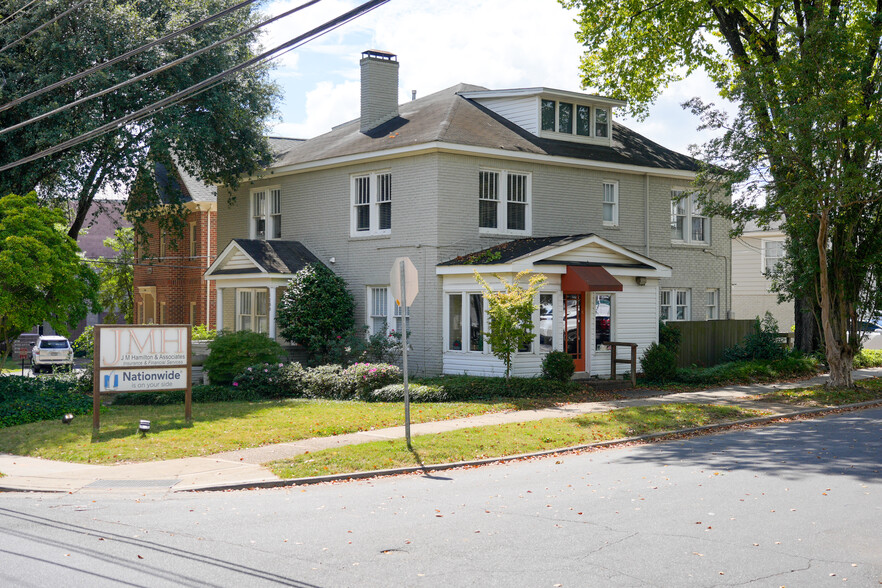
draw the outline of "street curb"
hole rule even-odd
[[[805,409],[772,415],[663,432],[548,450],[538,452],[467,461],[439,464],[321,476],[257,482],[247,482],[187,488],[177,490],[171,489],[174,493],[185,492],[220,491],[287,487],[309,485],[348,480],[357,480],[408,474],[441,471],[466,467],[473,467],[563,454],[568,453],[610,448],[635,443],[646,443],[664,440],[669,437],[718,431],[745,425],[759,425],[771,423],[775,421],[806,417],[845,413],[873,407],[882,406],[882,399],[833,407]]]

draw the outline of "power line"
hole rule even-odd
[[[6,128],[0,129],[0,135],[19,129],[58,113],[62,112],[93,99],[107,94],[162,72],[230,41],[245,35],[315,4],[322,0],[311,0],[305,3],[279,15],[271,18],[261,23],[222,39],[154,69],[92,94],[81,98],[52,110]],[[251,3],[256,0],[247,0]]]
[[[25,10],[34,4],[35,4],[44,0],[33,0],[27,4],[1,21],[0,20],[0,25],[5,24],[12,19],[17,15]]]
[[[248,68],[262,61],[276,57],[276,52],[282,54],[311,39],[322,35],[388,2],[390,0],[371,0],[287,42],[229,69],[164,99],[156,102],[141,109],[74,138],[37,153],[2,166],[0,171],[4,171],[58,152],[115,130],[129,122],[150,116],[190,96],[206,91],[230,75]]]
[[[108,61],[90,68],[13,100],[0,107],[0,113],[33,98],[99,71],[168,41],[238,10],[258,0],[245,0],[240,3],[223,10],[213,15],[167,35],[138,47]]]
[[[41,30],[47,27],[76,10],[91,0],[82,0],[82,1],[45,23],[34,29],[25,35],[1,48],[0,47],[0,52],[6,51],[8,49],[27,39]]]

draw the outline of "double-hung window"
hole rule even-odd
[[[708,289],[706,292],[706,304],[707,308],[706,313],[706,320],[715,320],[719,319],[719,289]]]
[[[660,320],[667,321],[681,321],[690,320],[690,291],[687,289],[664,289],[660,291]]]
[[[198,235],[196,226],[196,222],[192,221],[189,224],[189,255],[191,258],[197,256],[197,247],[198,241],[197,237]]]
[[[251,238],[261,240],[281,238],[281,188],[262,188],[251,192],[251,219],[250,234]]]
[[[371,172],[373,173],[352,176],[351,182],[352,202],[351,227],[351,236],[385,235],[391,233],[392,215],[392,185],[390,172]]]
[[[383,333],[392,330],[400,334],[402,328],[401,317],[401,308],[392,297],[390,288],[386,286],[369,286],[367,305],[369,317],[369,326],[371,334]],[[410,306],[406,311],[407,319],[407,328],[410,329]]]
[[[777,265],[784,259],[784,242],[780,240],[764,240],[762,243],[762,272],[767,274],[775,271]]]
[[[506,171],[487,171],[479,171],[478,194],[478,213],[480,231],[488,233],[529,234],[531,230],[531,178],[530,174]]]
[[[696,195],[685,195],[683,190],[673,190],[671,206],[671,241],[700,244],[706,244],[710,242],[710,220],[703,212],[698,203]]]
[[[619,184],[615,181],[605,181],[603,184],[603,224],[606,226],[618,226],[619,217],[618,196],[618,190]]]
[[[237,319],[237,330],[242,331],[251,331],[261,333],[268,333],[268,290],[264,289],[241,288],[237,290],[237,305],[236,309]]]

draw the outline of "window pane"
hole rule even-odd
[[[603,203],[603,221],[610,223],[614,221],[613,208],[612,204]]]
[[[692,220],[692,240],[702,242],[706,241],[706,227],[707,219],[703,217],[694,217]]]
[[[568,103],[558,103],[558,132],[571,134],[573,126],[573,105]]]
[[[264,290],[255,290],[255,307],[254,314],[260,316],[267,316],[268,312],[268,291]]]
[[[608,121],[607,110],[602,108],[595,108],[595,135],[598,137],[608,137]]]
[[[555,102],[551,100],[543,100],[541,102],[541,130],[551,131],[555,131]]]
[[[553,342],[554,329],[553,318],[553,295],[549,294],[540,294],[539,299],[539,344],[541,353],[546,353],[552,351],[554,347]]]
[[[276,239],[281,239],[281,215],[273,215],[271,218],[271,223],[272,227],[271,234],[271,238]]]
[[[508,203],[507,212],[507,228],[510,230],[526,230],[527,175],[517,174],[508,174],[508,178],[507,185],[508,189],[507,196]]]
[[[507,228],[510,230],[519,230],[521,231],[526,230],[526,204],[515,204],[509,203],[507,211]]]
[[[576,134],[584,136],[590,136],[590,107],[582,105],[577,105],[576,109]]]
[[[271,191],[271,214],[281,214],[281,191],[277,189]]]
[[[685,240],[685,235],[684,231],[685,227],[685,202],[681,200],[672,202],[671,229],[671,236],[673,240]],[[673,192],[674,198],[679,192]]]
[[[391,230],[391,202],[384,202],[379,205],[379,230]]]
[[[611,311],[612,295],[597,295],[595,298],[595,341],[596,349],[600,349],[606,345],[611,339]]]
[[[481,333],[483,325],[483,296],[480,294],[469,294],[470,329],[469,336],[470,337],[469,346],[470,351],[481,351],[483,348],[483,337]]]
[[[566,348],[566,352],[576,359],[582,359],[582,341],[581,300],[582,294],[565,294],[565,326],[566,338],[565,342]]]
[[[497,208],[498,202],[498,173],[483,171],[479,173],[479,227],[484,228],[498,228]]]
[[[452,294],[448,296],[449,304],[449,323],[448,327],[449,349],[454,350],[462,350],[462,294]]]
[[[361,231],[365,231],[369,230],[370,226],[370,211],[368,205],[359,205],[356,211],[357,215],[356,224],[356,230]]]

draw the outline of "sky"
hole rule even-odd
[[[358,117],[359,109],[359,61],[362,50],[377,49],[396,53],[399,63],[399,102],[407,102],[415,89],[419,98],[461,82],[497,89],[543,86],[563,90],[594,92],[593,88],[582,89],[579,67],[582,48],[574,36],[578,28],[575,13],[564,9],[556,0],[392,0],[373,11],[274,60],[272,76],[283,92],[279,118],[271,126],[271,135],[306,139],[327,132],[334,126]],[[679,105],[695,95],[718,104],[722,102],[711,82],[700,73],[672,86],[658,100],[644,121],[628,120],[621,111],[615,114],[620,122],[660,144],[686,154],[690,144],[705,142],[710,135],[696,131],[699,120]],[[262,41],[266,49],[274,47],[361,4],[354,0],[323,0],[316,5],[273,24]],[[302,0],[275,0],[262,6],[265,13],[278,14],[300,4]]]

